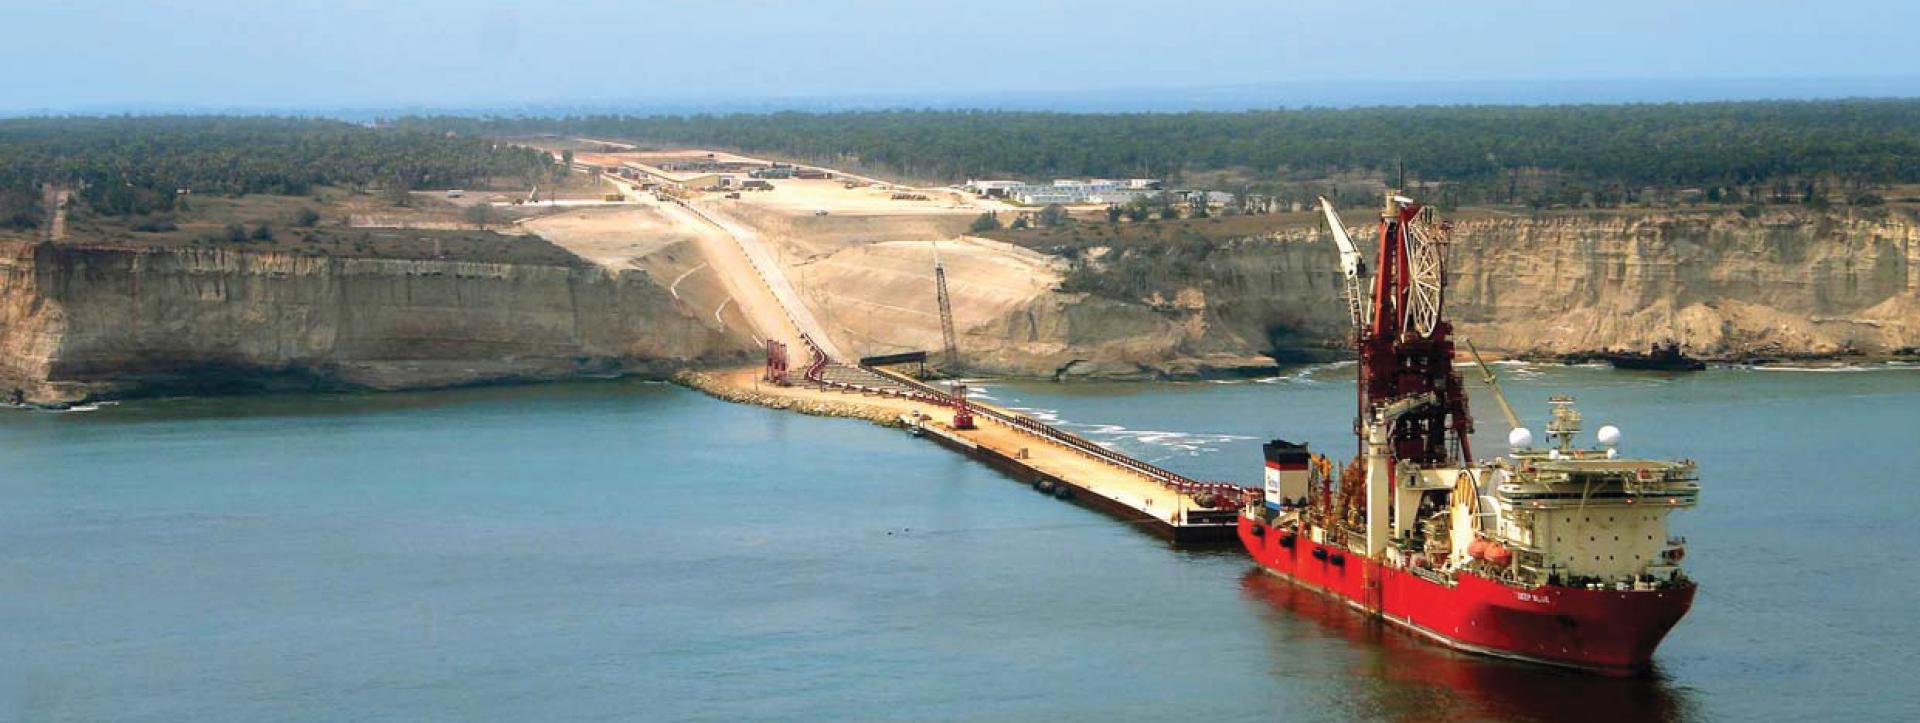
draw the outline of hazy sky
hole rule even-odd
[[[492,2],[488,0],[180,1],[0,0],[9,31],[0,52],[0,110],[166,108],[293,108],[633,103],[664,99],[886,95],[927,99],[1147,87],[1188,88],[1282,83],[1421,80],[1479,83],[1545,79],[1912,78],[1920,75],[1913,31],[1920,26],[1920,2],[1909,0],[1799,2],[1648,0],[1557,2],[1322,1],[1102,2],[670,0]]]

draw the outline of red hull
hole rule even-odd
[[[1301,584],[1341,598],[1357,608],[1461,650],[1615,674],[1630,674],[1645,669],[1661,640],[1690,608],[1695,589],[1690,585],[1653,591],[1593,590],[1552,586],[1523,589],[1461,572],[1452,587],[1341,549],[1318,545],[1305,536],[1295,536],[1290,547],[1281,543],[1287,535],[1242,515],[1238,535],[1250,554],[1264,569]]]

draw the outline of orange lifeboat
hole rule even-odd
[[[1513,552],[1505,546],[1497,543],[1491,543],[1486,546],[1484,559],[1495,566],[1504,567],[1510,564],[1513,558]]]

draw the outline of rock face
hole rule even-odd
[[[1910,219],[1872,220],[1840,216],[1775,214],[1748,220],[1734,215],[1707,217],[1647,217],[1632,219],[1477,222],[1456,229],[1451,292],[1455,316],[1462,331],[1492,347],[1515,352],[1554,353],[1620,348],[1640,349],[1668,337],[1688,342],[1699,353],[1724,356],[1777,353],[1883,353],[1920,342],[1920,234]]]
[[[1801,212],[1746,218],[1733,214],[1513,218],[1458,222],[1451,235],[1449,309],[1460,333],[1487,349],[1519,356],[1643,348],[1671,337],[1706,355],[1883,353],[1920,344],[1920,229],[1904,216],[1876,219]],[[1227,370],[1263,355],[1305,358],[1341,353],[1347,325],[1331,238],[1318,228],[1298,227],[1259,236],[1176,249],[1136,246],[1117,253],[1098,248],[1088,263],[1128,287],[1136,299],[1054,295],[1006,315],[992,332],[1018,344],[987,357],[988,366],[1035,374],[1149,376]]]
[[[0,394],[18,388],[41,401],[180,390],[328,387],[396,388],[630,373],[661,374],[692,363],[752,362],[748,341],[683,306],[644,272],[575,265],[326,257],[211,249],[134,250],[73,244],[0,242]],[[1898,212],[1884,219],[1797,212],[1746,218],[1731,214],[1516,218],[1462,221],[1452,231],[1450,309],[1461,334],[1489,350],[1511,354],[1550,354],[1641,347],[1671,336],[1704,355],[1882,353],[1920,344],[1920,226]],[[1317,227],[1302,226],[1225,242],[1093,251],[1081,262],[1129,288],[1126,295],[1054,289],[1062,262],[1022,251],[1016,266],[978,248],[947,247],[963,353],[973,372],[1044,377],[1167,377],[1242,373],[1271,367],[1274,359],[1341,355],[1347,325],[1330,237]],[[931,251],[882,244],[844,261],[808,267],[840,328],[864,321],[846,341],[861,354],[938,347],[939,329],[931,298]]]
[[[397,388],[628,373],[664,374],[687,362],[742,358],[737,340],[675,305],[670,296],[642,272],[611,272],[597,267],[307,256],[214,249],[137,250],[51,243],[0,245],[0,386],[22,389],[35,399],[69,399],[175,390],[327,387]]]

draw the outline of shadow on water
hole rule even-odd
[[[1461,653],[1358,613],[1342,602],[1253,568],[1242,575],[1242,594],[1262,605],[1263,615],[1276,675],[1291,677],[1329,674],[1345,676],[1339,700],[1332,702],[1344,717],[1400,721],[1459,720],[1619,721],[1700,721],[1696,706],[1657,669],[1632,678],[1610,677]],[[1344,642],[1353,655],[1315,660],[1287,629],[1298,622],[1315,626],[1328,637]],[[1328,664],[1347,666],[1347,670],[1326,671]]]

